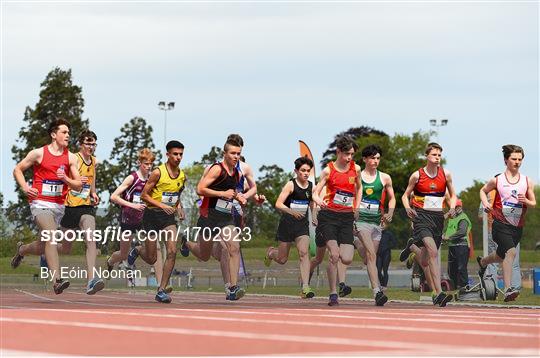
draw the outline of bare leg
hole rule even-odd
[[[177,229],[176,225],[170,225],[163,230],[167,232],[165,241],[166,255],[166,259],[163,266],[159,289],[164,289],[168,286],[171,274],[175,264],[177,249],[176,245],[177,241],[176,239]],[[160,256],[160,251],[157,255]],[[157,277],[157,271],[156,273],[156,279]]]

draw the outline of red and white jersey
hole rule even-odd
[[[43,157],[41,163],[34,165],[33,187],[37,189],[38,193],[37,197],[29,201],[43,201],[63,205],[68,191],[67,185],[59,179],[56,173],[59,168],[63,168],[67,175],[69,176],[69,152],[67,148],[65,148],[62,154],[58,156],[53,155],[49,150],[47,144],[43,148]]]
[[[518,194],[526,195],[528,188],[528,177],[524,175],[520,175],[518,181],[514,183],[510,183],[506,176],[506,172],[496,177],[496,191],[495,200],[493,206],[493,215],[494,219],[504,223],[519,227],[523,226],[525,214],[527,209],[526,205],[518,202]]]

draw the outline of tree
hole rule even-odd
[[[323,157],[321,161],[321,168],[324,168],[331,161],[335,160],[336,145],[338,138],[343,136],[347,136],[354,140],[358,140],[359,138],[366,137],[374,135],[380,137],[387,137],[388,135],[382,131],[370,127],[364,126],[356,127],[350,128],[346,131],[340,133],[335,136],[333,141],[329,145],[328,149],[323,153]]]
[[[193,163],[196,165],[200,165],[204,167],[206,167],[217,162],[221,161],[223,158],[223,151],[220,147],[214,146],[212,146],[208,154],[203,155],[200,161]]]
[[[18,163],[25,157],[30,150],[41,147],[49,143],[51,139],[47,131],[50,123],[61,116],[71,123],[71,144],[70,149],[74,152],[78,134],[89,126],[89,119],[82,120],[84,101],[82,95],[82,88],[73,84],[71,70],[63,70],[57,67],[48,73],[45,79],[40,85],[39,100],[33,109],[27,105],[24,114],[23,122],[26,124],[20,129],[16,143],[12,148],[13,160]],[[16,202],[11,204],[8,209],[10,220],[18,227],[27,224],[31,224],[30,220],[31,216],[26,197],[19,187],[16,187],[18,198]],[[28,181],[34,175],[31,167],[24,175]]]

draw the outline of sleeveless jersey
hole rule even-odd
[[[184,187],[186,178],[183,170],[179,169],[179,175],[174,178],[171,177],[167,169],[166,163],[162,163],[158,168],[160,172],[160,178],[150,194],[153,199],[166,205],[173,207],[178,207],[180,195]],[[148,208],[156,208],[149,203]]]
[[[437,175],[433,178],[427,175],[423,167],[419,169],[419,179],[414,188],[414,195],[412,201],[412,206],[414,207],[432,211],[442,211],[444,203],[446,188],[446,177],[442,167],[437,167]]]
[[[497,221],[519,227],[523,227],[525,214],[527,209],[526,205],[519,203],[518,198],[518,194],[526,195],[528,188],[528,177],[524,175],[520,175],[518,181],[515,183],[509,183],[505,173],[496,177],[496,193],[493,208],[493,217]]]
[[[60,156],[56,156],[51,153],[48,148],[48,144],[43,147],[43,157],[40,164],[35,164],[33,168],[34,174],[32,187],[38,189],[38,196],[29,201],[38,200],[64,205],[66,196],[68,191],[68,186],[58,178],[56,173],[59,168],[63,167],[66,175],[70,176],[69,165],[69,152],[66,147]]]
[[[360,212],[359,221],[375,224],[379,224],[381,219],[381,214],[384,186],[380,178],[380,172],[377,170],[376,176],[374,181],[370,183],[366,182],[362,179],[363,194],[360,205]]]
[[[351,160],[348,170],[344,173],[337,171],[332,161],[328,165],[330,172],[326,185],[326,189],[327,193],[325,199],[328,209],[332,211],[347,212],[352,212],[355,198],[355,184],[357,176],[358,175],[355,168],[355,162]]]
[[[90,188],[95,179],[95,157],[91,155],[91,161],[89,165],[85,163],[83,158],[80,153],[77,153],[77,165],[79,174],[81,177],[84,176],[88,178],[88,182],[83,185],[81,191],[76,191],[72,189],[68,192],[65,203],[66,206],[71,207],[91,205]]]
[[[147,180],[140,177],[136,171],[135,171],[130,174],[133,178],[133,181],[130,187],[125,190],[122,194],[122,198],[127,201],[133,203],[140,204],[142,203],[141,196],[142,191]],[[140,211],[123,205],[122,209],[121,222],[125,224],[138,225],[141,221],[143,217],[144,211]]]
[[[236,191],[239,179],[239,173],[236,167],[234,169],[232,175],[229,175],[222,162],[211,165],[220,167],[221,173],[208,188],[217,191],[226,191],[232,189]],[[200,210],[201,215],[207,217],[209,212],[214,210],[217,212],[224,214],[232,214],[233,204],[233,200],[229,200],[217,197],[204,197]]]
[[[293,183],[293,192],[287,196],[283,204],[292,210],[301,212],[306,214],[303,219],[307,220],[307,212],[310,203],[312,199],[312,192],[313,184],[308,180],[308,185],[305,189],[300,187],[295,179],[290,179]],[[287,217],[290,215],[286,215]]]

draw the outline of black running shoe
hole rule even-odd
[[[388,300],[387,296],[381,291],[377,292],[375,299],[376,306],[384,306],[384,305]]]
[[[447,304],[448,303],[452,301],[453,297],[452,295],[441,292],[446,296],[439,302],[439,306],[441,307],[445,307]]]
[[[344,297],[352,293],[352,288],[344,283],[345,282],[341,282],[340,284],[339,282],[339,297]]]
[[[181,245],[180,252],[183,257],[188,257],[190,252],[189,253],[189,249],[187,245],[187,237],[186,235],[182,235],[181,241]]]
[[[53,286],[53,289],[56,295],[61,294],[64,290],[68,288],[70,284],[70,282],[66,280],[60,279],[61,280],[57,280]]]
[[[407,241],[405,248],[401,251],[400,256],[400,261],[402,262],[406,261],[409,256],[411,252],[410,248],[413,243],[413,238],[409,238]]]
[[[20,248],[23,244],[23,242],[19,241],[17,244],[16,249],[16,253],[14,257],[12,258],[11,263],[11,267],[14,269],[16,269],[20,264],[24,257],[25,256],[23,256],[19,254],[20,250]]]
[[[328,306],[335,306],[339,305],[338,299],[338,295],[336,294],[330,294],[329,299]]]
[[[508,302],[513,301],[518,297],[520,293],[517,289],[513,287],[510,287],[505,291],[504,296],[504,302]]]
[[[482,257],[478,255],[476,259],[479,266],[479,268],[478,275],[483,279],[485,272],[487,268],[487,266],[483,267],[481,264]]]

